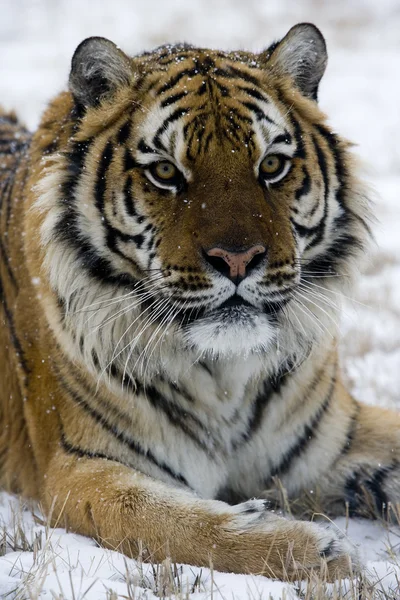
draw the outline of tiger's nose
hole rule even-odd
[[[245,251],[239,252],[230,251],[226,249],[217,247],[211,249],[205,252],[205,258],[210,265],[219,272],[230,279],[237,284],[241,282],[263,259],[266,255],[266,248],[262,245],[255,245]]]

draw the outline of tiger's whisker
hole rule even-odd
[[[335,326],[338,330],[339,328],[339,324],[328,311],[327,311],[311,299],[309,298],[305,295],[299,292],[296,293],[305,300],[310,303],[327,316]]]

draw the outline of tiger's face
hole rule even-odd
[[[236,64],[230,57],[191,50],[179,52],[173,71],[160,78],[148,101],[144,103],[147,94],[139,101],[143,108],[127,144],[135,165],[127,176],[130,200],[152,228],[150,245],[135,254],[134,260],[143,270],[157,275],[155,284],[169,303],[174,318],[183,323],[185,339],[202,349],[208,346],[219,351],[237,346],[239,339],[241,348],[267,348],[275,335],[278,314],[289,300],[300,277],[300,258],[302,251],[292,224],[292,201],[303,182],[304,144],[285,115],[286,108],[271,96],[272,83],[262,70]],[[318,201],[324,182],[319,182],[311,202]],[[311,224],[318,223],[322,215],[316,214]]]
[[[61,209],[46,239],[73,246],[87,278],[94,280],[122,307],[116,331],[131,331],[138,346],[172,333],[180,344],[202,354],[227,355],[266,351],[279,344],[286,351],[295,344],[304,349],[323,331],[333,328],[323,305],[331,300],[319,292],[333,286],[331,277],[346,274],[349,260],[364,239],[363,216],[350,174],[346,145],[327,129],[316,102],[317,87],[326,65],[326,51],[322,35],[310,24],[293,28],[283,41],[259,55],[203,50],[185,46],[165,47],[130,60],[109,41],[92,37],[76,49],[69,83],[75,102],[75,134],[69,150],[62,158],[62,170],[67,173],[63,183],[69,209]],[[65,279],[56,291],[74,309],[80,304],[76,296],[70,297]],[[106,312],[99,319],[111,318]]]

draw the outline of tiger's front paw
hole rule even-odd
[[[320,571],[327,580],[332,581],[339,578],[348,577],[359,570],[360,565],[356,549],[339,530],[333,526],[287,519],[269,510],[267,502],[262,500],[252,500],[233,507],[231,516],[225,530],[231,545],[229,561],[235,560],[235,564],[229,570],[262,574],[274,577],[293,580],[302,578],[314,570]]]

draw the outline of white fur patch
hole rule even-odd
[[[239,309],[230,313],[238,313],[234,316],[219,320],[215,316],[203,317],[188,327],[184,336],[189,345],[198,349],[201,353],[215,358],[219,356],[227,357],[236,355],[247,356],[253,352],[267,352],[277,335],[267,316],[251,311]]]

